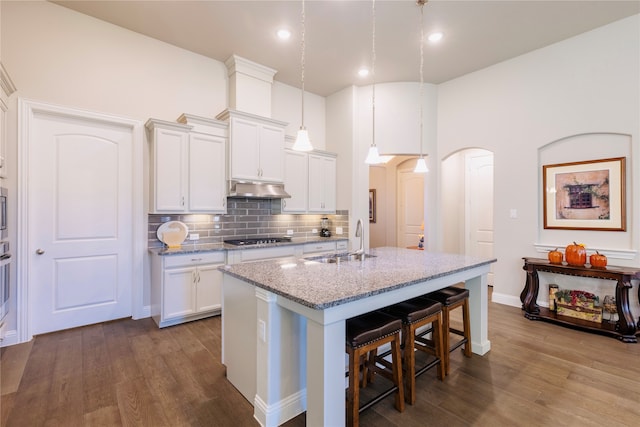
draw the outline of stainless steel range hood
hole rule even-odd
[[[270,199],[279,199],[288,198],[292,197],[284,190],[284,185],[277,183],[242,182],[238,181],[229,181],[229,197],[265,198]]]

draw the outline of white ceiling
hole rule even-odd
[[[222,61],[235,54],[277,70],[276,80],[300,88],[301,22],[301,1],[198,1],[176,0],[170,1],[74,0],[53,2],[74,10],[217,60]],[[444,31],[445,37],[439,45],[425,44],[424,80],[429,83],[441,83],[640,12],[640,0],[568,1],[534,0],[530,1],[430,0],[424,8],[424,34],[437,30]],[[318,95],[327,96],[350,85],[366,85],[371,83],[371,77],[363,79],[357,76],[357,69],[371,64],[371,1],[323,0],[305,2],[306,14],[306,48],[305,89]],[[376,82],[419,81],[419,8],[413,0],[377,0],[376,5]],[[274,33],[280,26],[292,30],[292,37],[286,42],[278,41]]]

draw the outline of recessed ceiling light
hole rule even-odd
[[[289,30],[285,29],[281,29],[277,31],[277,36],[282,40],[287,40],[290,38],[291,34],[291,33]]]
[[[367,77],[369,74],[369,70],[365,68],[361,68],[358,72],[358,75],[361,77]]]
[[[440,41],[443,37],[443,33],[441,32],[433,32],[435,33],[431,33],[428,37],[428,40],[431,42],[436,42]]]

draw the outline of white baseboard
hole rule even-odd
[[[307,405],[306,398],[306,389],[303,389],[272,405],[268,405],[256,394],[254,401],[254,417],[262,427],[278,426],[293,418],[306,410]]]
[[[18,337],[17,330],[9,330],[11,331],[7,331],[4,337],[0,343],[0,347],[4,347],[13,345],[18,344]]]
[[[148,305],[143,307],[142,308],[142,309],[138,316],[135,315],[133,316],[132,317],[133,320],[138,320],[146,318],[151,317],[150,310],[150,305]]]
[[[492,293],[492,302],[515,307],[522,307],[522,303],[520,300],[519,296],[515,296],[506,294],[503,294],[496,292],[494,287],[494,291]]]

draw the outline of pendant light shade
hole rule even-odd
[[[305,1],[302,0],[302,4],[301,21],[302,25],[301,46],[301,125],[298,131],[296,139],[292,149],[296,151],[311,151],[313,148],[307,131],[304,125],[304,83],[305,61]]]
[[[382,163],[377,147],[375,145],[371,145],[373,146],[370,146],[368,154],[365,160],[366,165],[367,164],[377,164]]]
[[[367,156],[364,163],[371,165],[384,163],[383,159],[380,156],[375,141],[375,62],[376,58],[375,47],[375,0],[372,0],[372,64],[371,68],[372,84],[372,142]]]
[[[309,137],[308,132],[305,128],[301,126],[297,133],[297,136],[294,144],[292,148],[297,151],[312,151],[313,147],[310,141]]]
[[[420,157],[417,162],[413,172],[416,173],[427,173],[429,170],[423,157]]]
[[[423,17],[423,12],[424,6],[428,0],[416,0],[416,4],[420,6],[420,106],[419,110],[420,118],[419,116],[420,128],[419,140],[420,148],[420,157],[417,162],[413,173],[427,173],[428,169],[423,154],[423,111],[424,99],[423,92],[424,80],[423,76],[424,56],[423,50],[424,40]]]

